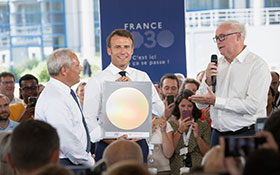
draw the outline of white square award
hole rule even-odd
[[[103,85],[102,107],[101,114],[100,123],[102,128],[102,132],[103,138],[117,138],[127,133],[128,138],[147,138],[151,137],[152,131],[152,84],[149,82],[131,81],[133,82],[110,82],[106,81]]]

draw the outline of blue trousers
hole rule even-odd
[[[212,130],[210,142],[210,147],[212,148],[214,146],[219,144],[219,138],[224,136],[251,136],[255,135],[255,129],[254,125],[252,125],[248,127],[245,127],[237,131],[233,132],[229,131],[230,132],[220,132],[217,130],[213,128]]]
[[[105,149],[108,145],[108,144],[104,142],[102,140],[98,142],[96,142],[95,149],[95,160],[96,162],[101,159],[102,159],[103,153]],[[143,160],[146,164],[147,163],[148,151],[148,147],[147,143],[145,139],[143,139],[136,142],[141,147],[143,156]]]

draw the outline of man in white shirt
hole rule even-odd
[[[85,88],[84,107],[84,112],[91,134],[92,138],[92,142],[96,142],[95,157],[96,161],[102,158],[103,152],[107,145],[115,140],[110,140],[101,138],[100,133],[101,128],[98,122],[100,117],[102,100],[103,84],[106,81],[146,81],[151,82],[150,78],[145,72],[129,67],[129,62],[130,62],[134,47],[134,42],[132,34],[128,30],[119,29],[114,31],[113,31],[107,39],[107,52],[111,57],[111,62],[109,66],[97,75],[91,78]],[[164,105],[158,95],[156,90],[154,86],[152,86],[152,114],[160,117],[164,112]],[[142,148],[144,161],[146,161],[148,152],[147,148],[147,144],[145,140],[141,140],[137,142]]]
[[[164,115],[163,117],[167,120],[171,118],[173,110],[175,106],[175,99],[179,91],[179,87],[180,87],[178,78],[177,77],[175,74],[164,74],[166,75],[162,76],[159,84],[159,91],[161,95],[162,99],[163,103],[164,101],[165,109]],[[169,104],[168,105],[167,96],[169,95],[173,95],[173,102]]]
[[[212,62],[208,64],[204,78],[196,94],[189,98],[191,100],[196,103],[200,109],[206,107],[207,105],[211,105],[210,110],[213,131],[211,137],[211,146],[218,144],[220,136],[235,135],[254,135],[254,126],[257,117],[266,117],[266,110],[267,96],[271,79],[271,77],[267,63],[263,59],[251,52],[244,43],[246,31],[244,26],[237,21],[223,21],[218,27],[214,39],[217,43],[217,46],[222,56],[218,61],[218,65]],[[210,88],[211,84],[211,76],[216,76],[217,80],[216,89],[215,95]]]
[[[1,72],[0,75],[0,93],[8,97],[10,102],[10,104],[15,104],[19,102],[22,102],[22,100],[14,96],[15,83],[15,79],[14,75],[10,72]]]
[[[69,49],[62,48],[54,51],[49,57],[47,63],[48,71],[51,77],[49,81],[46,85],[44,91],[41,93],[35,108],[35,119],[44,121],[56,128],[60,139],[60,154],[59,156],[61,164],[66,165],[81,165],[90,167],[94,165],[94,160],[90,152],[90,139],[88,129],[79,103],[75,94],[71,88],[72,86],[80,81],[80,73],[82,68],[76,54]]]

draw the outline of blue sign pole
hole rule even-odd
[[[167,73],[182,73],[186,76],[186,57],[185,34],[185,15],[184,0],[113,0],[100,0],[101,39],[102,57],[102,67],[103,69],[109,65],[110,59],[106,49],[106,38],[113,30],[122,28],[130,31],[133,33],[135,42],[134,45],[134,53],[130,62],[130,66],[147,72],[153,82],[158,82],[163,75]]]

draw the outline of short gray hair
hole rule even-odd
[[[233,31],[234,32],[240,32],[243,40],[244,41],[246,37],[246,32],[245,25],[240,23],[241,22],[239,22],[235,20],[226,20],[219,24],[219,26],[225,24],[229,24],[231,28]]]
[[[47,65],[48,71],[50,75],[58,75],[60,71],[63,66],[67,66],[65,67],[71,66],[71,65],[73,61],[70,56],[71,54],[72,53],[73,53],[71,49],[63,48],[62,48],[55,50],[48,58]]]

